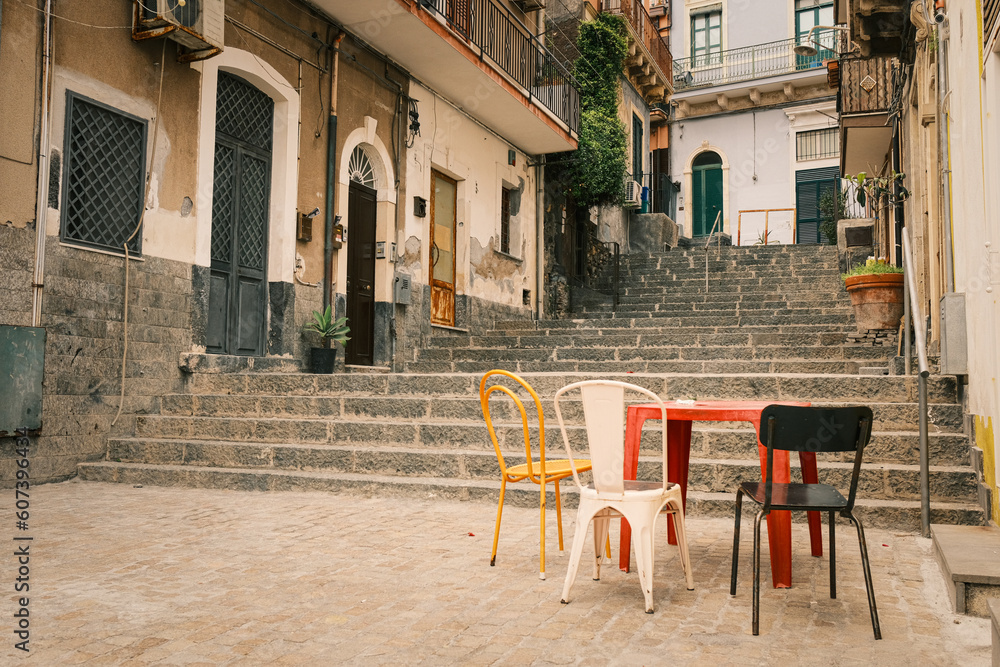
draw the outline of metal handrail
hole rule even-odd
[[[613,289],[612,312],[616,312],[619,304],[620,274],[620,245],[616,242],[601,242],[606,246],[610,245],[613,249]]]
[[[706,250],[705,259],[705,280],[706,292],[709,292],[709,273],[708,268],[709,264],[708,257],[708,247],[710,243],[721,218],[722,211],[720,210],[717,214],[715,221],[705,244],[705,252]],[[718,240],[717,253],[717,259],[721,251],[721,236]]]
[[[530,98],[548,109],[574,132],[579,131],[580,104],[579,85],[566,65],[559,61],[546,47],[542,37],[536,35],[505,5],[494,0],[467,0],[461,4],[443,0],[421,0],[420,7],[436,14],[456,33],[480,49],[480,60],[484,56],[521,86]]]
[[[922,535],[930,538],[930,502],[929,473],[928,420],[928,401],[927,378],[929,374],[926,352],[926,332],[923,319],[920,314],[919,301],[914,272],[909,269],[914,266],[908,230],[905,226],[902,231],[905,283],[909,309],[904,309],[907,317],[903,333],[909,339],[910,322],[911,316],[915,335],[918,361],[918,414],[920,474],[919,480],[921,496],[921,515]],[[909,359],[907,358],[906,374],[909,374]]]

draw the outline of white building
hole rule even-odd
[[[833,0],[788,0],[761,2],[742,0],[674,0],[671,4],[671,50],[674,55],[675,93],[672,97],[670,177],[681,184],[675,214],[684,236],[695,238],[710,235],[717,220],[717,229],[731,236],[733,244],[820,242],[818,201],[821,192],[839,187],[839,150],[836,89],[829,84],[825,61],[833,57],[839,31],[812,28],[833,25]],[[815,56],[796,55],[794,46],[808,42],[818,47]]]

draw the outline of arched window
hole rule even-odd
[[[716,220],[723,208],[723,173],[721,157],[715,151],[707,151],[695,156],[692,167],[692,236],[705,236],[711,233]],[[716,232],[721,232],[723,223],[720,216]]]
[[[355,147],[351,155],[348,167],[349,180],[376,190],[376,181],[374,168],[369,157],[363,148],[360,145]]]

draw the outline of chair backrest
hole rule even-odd
[[[564,394],[579,388],[581,395],[594,484],[599,494],[622,494],[624,490],[624,446],[626,422],[625,391],[633,391],[652,399],[660,407],[662,418],[662,437],[663,483],[667,485],[667,443],[666,410],[662,399],[654,393],[642,387],[629,383],[607,380],[592,380],[573,383],[562,388],[555,395],[555,411],[561,429],[568,458],[571,462],[574,478],[578,486],[581,486],[560,404]]]
[[[767,446],[767,466],[765,498],[765,506],[770,505],[773,458],[773,450],[808,452],[856,452],[847,509],[853,508],[860,471],[863,451],[870,440],[873,418],[872,410],[865,406],[852,406],[835,408],[770,405],[761,412],[761,443]]]
[[[545,476],[545,450],[544,417],[541,403],[537,394],[525,380],[514,374],[503,370],[495,369],[486,373],[482,378],[480,384],[480,393],[481,407],[502,474],[506,474],[506,465],[500,447],[490,408],[490,396],[497,391],[507,395],[517,407],[520,413],[526,458],[531,480],[537,482]],[[502,384],[495,384],[487,388],[488,381],[491,377],[496,381],[500,381],[502,377],[510,378],[516,389],[518,384],[531,397],[535,404],[538,420],[540,457],[537,466],[532,457],[528,416],[523,403],[514,390]]]

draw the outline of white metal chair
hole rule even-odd
[[[611,517],[616,513],[629,521],[632,529],[632,540],[647,614],[653,612],[652,580],[654,556],[654,530],[658,514],[666,507],[674,522],[682,567],[686,577],[687,590],[694,590],[694,585],[684,526],[684,512],[680,485],[668,482],[666,409],[661,398],[647,389],[628,383],[606,380],[594,380],[574,383],[560,389],[555,396],[555,409],[580,498],[576,529],[561,601],[568,604],[570,590],[576,577],[589,523],[594,522],[594,579],[599,581],[602,546],[607,538]],[[625,429],[626,421],[625,390],[639,393],[654,400],[661,407],[662,451],[662,482],[628,481],[623,479]],[[580,482],[561,409],[560,402],[565,393],[580,389],[588,440],[593,482],[584,487]]]

